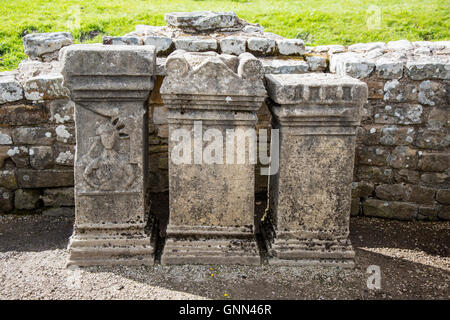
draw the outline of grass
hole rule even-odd
[[[213,0],[209,1],[195,0],[117,0],[113,1],[73,0],[1,0],[0,39],[0,71],[14,69],[25,56],[23,52],[22,36],[30,32],[71,31],[76,42],[100,42],[103,35],[122,35],[133,30],[136,24],[165,25],[164,13],[174,11],[194,11],[201,10],[224,11],[235,11],[242,19],[261,24],[268,31],[290,38],[298,37],[304,39],[308,45],[335,44],[350,44],[359,42],[386,41],[402,39],[417,40],[450,40],[450,6],[446,0],[412,0],[408,1],[390,0],[371,1],[361,0],[305,0],[301,1],[287,0],[282,1],[246,0]]]

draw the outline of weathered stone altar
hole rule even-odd
[[[71,97],[75,104],[76,139],[77,143],[75,166],[75,200],[76,208],[74,232],[70,240],[69,247],[70,256],[68,264],[82,266],[103,264],[153,264],[154,247],[145,228],[151,228],[151,220],[149,214],[147,153],[142,151],[147,149],[148,131],[148,114],[146,101],[153,87],[153,77],[155,66],[155,50],[153,46],[130,47],[124,46],[72,45],[61,50],[62,70],[65,86],[71,90]]]
[[[360,111],[367,98],[367,84],[351,77],[317,73],[304,75],[267,75],[266,80],[268,92],[271,99],[269,106],[272,114],[272,128],[280,130],[280,140],[279,173],[270,176],[269,193],[269,214],[265,222],[266,237],[271,256],[270,263],[287,265],[310,264],[353,266],[354,251],[348,238],[351,203],[351,189],[355,151],[356,127],[360,122]]]
[[[177,50],[168,57],[166,64],[167,77],[163,81],[161,92],[164,103],[169,109],[168,117],[169,125],[169,181],[170,216],[167,231],[167,239],[161,260],[161,264],[179,264],[188,263],[211,264],[260,264],[259,252],[254,234],[254,165],[247,156],[243,162],[237,162],[237,155],[239,151],[248,153],[250,146],[247,140],[240,150],[236,143],[236,149],[215,151],[213,162],[207,159],[207,150],[214,142],[220,145],[226,140],[237,141],[254,128],[257,120],[256,112],[261,106],[267,94],[262,81],[263,69],[261,62],[248,52],[238,56],[220,55],[214,52],[196,53],[188,53],[182,50]],[[180,161],[179,157],[180,141],[176,142],[175,137],[186,139],[186,134],[190,137],[182,157],[186,161]],[[230,138],[230,130],[234,132],[237,138]],[[229,155],[233,155],[234,162],[230,163]],[[176,133],[184,133],[183,137]]]

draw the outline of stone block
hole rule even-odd
[[[52,129],[47,128],[43,127],[16,127],[12,132],[12,137],[14,144],[35,145],[52,145],[55,140],[55,135]]]
[[[19,169],[16,172],[17,185],[21,188],[38,188],[61,187],[69,187],[74,185],[74,181],[73,170],[61,170],[57,169],[41,170]]]
[[[305,53],[305,45],[303,40],[299,39],[281,39],[276,41],[278,52],[282,55],[301,55]]]
[[[450,146],[450,135],[446,130],[441,131],[437,131],[424,129],[425,130],[419,130],[415,141],[415,145],[420,148],[427,149],[441,149]]]
[[[395,41],[391,41],[387,43],[386,48],[389,50],[395,51],[408,50],[413,50],[414,48],[413,44],[410,41],[406,40],[399,40]]]
[[[173,48],[173,43],[171,38],[169,37],[159,36],[153,35],[149,35],[144,38],[144,44],[147,45],[151,45],[155,47],[156,54],[160,55],[164,55],[170,53],[170,52]]]
[[[74,197],[74,187],[69,187],[65,188],[55,188],[45,189],[41,197],[42,201],[43,199],[44,206],[49,207],[72,206],[75,204]]]
[[[363,215],[367,216],[403,220],[414,220],[417,216],[418,210],[418,206],[414,204],[403,202],[392,201],[388,201],[373,199],[366,199],[362,204]]]
[[[406,169],[402,168],[404,169],[397,170],[395,171],[394,176],[394,181],[397,183],[405,183],[418,184],[420,180],[420,176],[419,172],[414,170]]]
[[[447,171],[450,167],[450,153],[437,153],[423,152],[420,157],[418,163],[418,168],[423,171],[440,172]]]
[[[4,106],[0,107],[0,124],[5,124],[9,126],[25,126],[46,123],[48,122],[49,117],[48,113],[46,109],[43,105],[30,105],[18,104],[16,105],[12,105]]]
[[[203,141],[214,138],[221,146],[230,129],[236,130],[237,141],[248,131],[255,130],[256,120],[256,110],[260,108],[266,95],[262,79],[262,63],[249,53],[240,54],[237,66],[230,68],[226,57],[213,53],[200,54],[177,51],[168,56],[166,64],[167,76],[163,81],[161,93],[165,106],[169,108],[168,119],[171,136],[169,140],[169,174],[170,214],[167,232],[167,239],[161,260],[161,264],[260,264],[260,258],[254,234],[254,165],[248,159],[241,162],[232,161],[226,157],[226,152],[212,151],[206,147],[204,152],[198,151],[199,141],[202,149]],[[183,140],[195,139],[193,153],[190,143],[184,145]],[[235,154],[234,148],[227,153]],[[248,150],[245,144],[243,150]],[[242,145],[237,150],[242,151]]]
[[[9,156],[8,152],[10,149],[10,147],[5,145],[0,145],[0,169],[3,168],[6,159],[10,158],[10,154]]]
[[[244,38],[237,37],[233,36],[228,36],[230,37],[223,38],[219,40],[221,54],[227,54],[240,55],[240,54],[245,52],[246,50],[246,44],[247,40]]]
[[[45,61],[57,59],[58,55],[53,54],[59,51],[62,47],[70,45],[74,42],[71,34],[66,32],[55,32],[53,33],[34,33],[26,35],[23,39],[24,49],[25,47],[25,53],[32,59],[37,59]]]
[[[337,74],[342,75],[347,75],[359,79],[368,77],[371,74],[375,67],[375,63],[365,59],[363,57],[352,52],[346,52],[348,53],[333,54],[330,58],[330,71]]]
[[[398,146],[392,150],[387,159],[388,164],[393,168],[400,169],[404,168],[415,169],[417,162],[417,150],[413,149],[406,146]]]
[[[299,74],[308,72],[308,63],[302,60],[294,60],[274,59],[260,58],[263,65],[265,74]]]
[[[384,126],[379,130],[381,134],[378,142],[382,145],[390,146],[399,145],[409,145],[413,143],[416,131],[415,131],[414,127],[409,127],[392,125],[390,126]]]
[[[29,79],[25,81],[23,89],[24,93],[26,99],[32,101],[39,101],[56,99],[67,98],[69,93],[67,89],[62,85],[63,77],[59,74],[50,74],[46,75],[40,75]]]
[[[29,148],[29,152],[30,164],[32,168],[40,170],[47,169],[53,167],[54,163],[53,149],[49,146],[35,146]]]
[[[155,48],[151,46],[89,45],[75,45],[64,49],[61,55],[64,83],[71,91],[71,97],[75,104],[76,145],[75,182],[75,228],[69,243],[69,259],[68,264],[81,266],[119,264],[148,265],[153,264],[154,245],[151,240],[153,236],[144,230],[148,222],[151,231],[153,220],[149,215],[149,209],[147,171],[147,146],[148,106],[146,102],[153,87],[156,62]],[[67,128],[61,128],[59,136],[65,137],[63,129],[70,133]]]
[[[17,189],[18,185],[17,184],[16,175],[15,177],[15,172],[10,170],[4,170],[0,171],[0,187],[2,187],[11,190]]]
[[[434,199],[436,193],[434,189],[432,188],[422,186],[418,185],[409,185],[405,187],[405,195],[404,200],[410,202],[420,204],[431,205],[435,203]]]
[[[405,125],[418,124],[423,123],[423,109],[422,105],[418,104],[400,103],[394,104],[387,104],[383,107],[377,107],[375,111],[374,118],[374,122],[378,124],[401,124]]]
[[[14,208],[14,192],[11,191],[7,189],[0,187],[0,213],[6,213],[10,211]]]
[[[248,51],[249,51],[257,55],[271,55],[275,53],[276,51],[276,44],[275,40],[270,39],[266,38],[255,37],[251,37],[247,39],[247,45]]]
[[[403,200],[405,197],[405,186],[402,184],[381,184],[376,187],[375,191],[376,197],[383,200],[387,200],[396,201]]]
[[[366,181],[360,181],[356,182],[352,182],[352,198],[365,198],[369,197],[373,194],[374,188],[374,184]]]
[[[43,211],[42,214],[44,216],[59,217],[63,216],[64,217],[73,217],[75,214],[75,208],[73,207],[61,207],[57,208],[51,208]]]
[[[388,167],[380,167],[368,165],[358,165],[356,168],[356,179],[361,180],[370,181],[376,183],[392,183],[394,175],[394,173],[392,169]]]
[[[55,164],[63,166],[73,166],[74,164],[75,150],[75,146],[59,145],[55,145],[54,149],[54,160]]]
[[[239,24],[239,20],[235,12],[222,12],[200,11],[198,12],[176,12],[166,13],[164,17],[165,20],[169,26],[177,27],[182,29],[186,29],[189,31],[195,31],[200,32],[236,28]]]
[[[385,94],[384,95],[384,100],[388,102],[416,102],[418,98],[418,89],[416,84],[412,83],[399,82],[399,81],[395,79],[393,80],[387,81],[384,87]]]
[[[397,59],[391,58],[381,58],[376,60],[375,67],[376,72],[378,76],[379,77],[383,79],[400,79],[403,75],[403,69],[405,65],[406,64],[402,61]]]
[[[434,186],[444,185],[450,182],[450,177],[448,173],[446,172],[439,173],[435,172],[431,173],[425,173],[421,174],[420,178],[421,182],[422,182],[427,185]]]
[[[104,45],[142,45],[142,41],[140,37],[134,36],[103,36],[103,37],[102,41]]]
[[[50,119],[49,117],[50,122],[57,123],[55,124],[73,123],[74,119],[74,109],[75,105],[73,101],[65,99],[61,99],[57,100],[52,100],[47,102],[47,107],[50,113]]]
[[[37,208],[39,204],[40,194],[39,190],[21,189],[19,189],[15,191],[14,200],[14,205],[16,209],[23,210],[30,210],[35,209]]]
[[[420,83],[419,88],[418,99],[419,103],[424,105],[435,106],[448,106],[450,103],[450,99],[449,94],[447,91],[448,86],[436,81],[425,80]]]
[[[181,38],[177,38],[173,40],[176,50],[183,50],[191,52],[200,52],[213,51],[217,51],[218,47],[217,40],[208,38],[206,39],[199,37],[185,37]]]
[[[326,57],[320,56],[307,56],[306,58],[309,68],[310,71],[322,71],[326,70],[327,66],[328,66]]]
[[[419,220],[431,220],[431,221],[439,219],[438,218],[439,206],[433,206],[429,205],[431,206],[419,206],[417,218]]]
[[[311,264],[353,266],[354,251],[348,238],[352,201],[351,197],[356,137],[356,128],[360,122],[360,111],[367,98],[367,84],[351,77],[329,74],[313,73],[305,75],[266,75],[266,84],[270,98],[269,108],[272,114],[272,129],[279,129],[282,139],[279,148],[279,170],[269,177],[269,216],[266,221],[272,221],[273,225],[267,223],[261,226],[269,249],[270,258],[269,263],[292,265]]]
[[[439,203],[443,204],[450,205],[450,189],[439,189],[441,190],[437,190],[436,195],[436,199]]]
[[[28,147],[24,146],[16,146],[9,148],[7,152],[8,156],[12,159],[17,168],[21,168],[26,167],[29,165],[29,151]]]
[[[384,49],[386,48],[386,44],[383,42],[374,42],[370,43],[358,43],[348,46],[348,50],[350,51],[357,52],[366,52],[378,49]]]
[[[440,206],[438,213],[438,218],[444,220],[450,220],[450,206]]]
[[[0,128],[0,145],[10,145],[12,144],[11,131],[10,129],[4,128]]]
[[[407,73],[410,78],[414,80],[439,79],[447,80],[450,79],[450,59],[446,56],[440,56],[428,57],[420,56],[418,57],[409,59],[406,64]]]
[[[14,76],[0,76],[0,105],[5,103],[18,101],[22,99],[23,99],[23,91],[21,86],[19,82],[15,80]]]

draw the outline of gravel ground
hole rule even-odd
[[[352,218],[351,236],[356,252],[356,268],[351,270],[335,268],[301,267],[280,267],[264,265],[256,267],[238,266],[162,266],[158,264],[152,267],[93,267],[69,270],[64,267],[68,254],[66,248],[72,229],[73,219],[66,217],[24,216],[0,215],[0,299],[7,299],[393,299],[450,299],[450,222],[404,222],[367,218]],[[379,265],[382,275],[381,290],[368,290],[366,283],[369,276],[366,272],[368,265]]]

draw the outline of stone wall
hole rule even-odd
[[[166,56],[176,49],[195,51],[212,51],[237,55],[247,50],[262,59],[266,74],[324,72],[346,74],[366,82],[369,88],[369,98],[363,109],[362,125],[358,128],[353,190],[352,214],[410,220],[417,219],[450,219],[450,137],[449,126],[450,42],[410,42],[406,40],[352,45],[348,47],[338,45],[305,47],[299,39],[286,39],[268,32],[258,25],[248,23],[234,16],[230,18],[234,23],[231,28],[225,21],[198,19],[193,15],[188,22],[175,15],[167,15],[168,26],[162,27],[138,25],[136,30],[122,37],[104,37],[103,44],[155,45],[158,54],[155,87],[149,100],[149,167],[152,193],[168,191],[168,135],[167,110],[158,92],[165,74],[164,65]],[[73,115],[74,103],[70,101],[59,70],[58,51],[73,42],[69,33],[31,34],[24,38],[25,51],[30,58],[22,62],[17,70],[0,73],[0,212],[28,212],[32,210],[49,214],[71,214],[73,210],[73,166],[75,142]],[[269,128],[270,114],[264,104],[258,112],[258,128]],[[266,192],[267,177],[256,175],[256,192]]]

